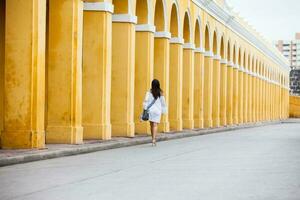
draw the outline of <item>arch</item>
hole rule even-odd
[[[227,59],[228,61],[232,61],[231,56],[231,47],[230,40],[229,38],[227,45]]]
[[[247,63],[247,58],[246,51],[244,48],[243,61],[243,66],[245,70],[247,66],[246,67]]]
[[[226,56],[225,51],[225,45],[224,36],[222,35],[220,43],[220,55],[222,59],[225,59]]]
[[[250,70],[251,60],[251,56],[249,52],[248,54],[248,62],[246,68],[248,70]]]
[[[233,47],[232,60],[234,64],[237,64],[237,57],[236,54],[237,56],[236,50],[237,46],[236,48],[236,44],[235,43]]]
[[[130,0],[113,0],[112,2],[114,6],[114,13],[117,14],[126,14],[130,13],[130,9],[129,6]]]
[[[217,32],[215,29],[213,36],[213,52],[216,56],[218,53],[218,41]]]
[[[172,37],[180,37],[180,29],[181,31],[180,24],[180,19],[178,2],[176,1],[174,1],[171,8],[170,23],[170,32]]]
[[[144,0],[136,0],[136,12],[137,20],[137,24],[149,24],[150,17],[149,14],[150,12],[149,11],[150,5],[149,7],[149,2]]]
[[[197,17],[195,24],[195,29],[194,40],[196,48],[198,48],[202,47],[202,45],[201,38],[202,40],[201,33],[201,28],[199,19]]]
[[[207,24],[205,28],[205,36],[204,45],[205,51],[210,51],[211,49],[210,40],[210,36],[209,25]]]
[[[239,47],[237,52],[238,56],[238,60],[237,65],[238,63],[239,67],[241,67],[242,57],[241,47]]]
[[[190,43],[191,41],[191,33],[190,16],[189,11],[186,11],[184,16],[183,29],[183,34],[184,42],[186,43]]]
[[[156,31],[159,32],[165,31],[167,30],[166,25],[166,5],[165,0],[156,0],[154,13],[154,24],[156,27]]]

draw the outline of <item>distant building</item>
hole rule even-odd
[[[290,77],[290,88],[291,88],[290,92],[292,95],[296,95],[300,96],[300,33],[296,33],[295,35],[295,39],[293,40],[281,40],[277,41],[275,45],[284,56],[289,60],[291,68]]]

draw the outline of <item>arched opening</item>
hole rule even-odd
[[[217,55],[218,53],[218,48],[217,50],[218,46],[217,35],[216,31],[214,31],[213,38],[213,51],[214,55]]]
[[[211,48],[210,41],[210,35],[208,26],[206,26],[205,31],[205,37],[204,41],[205,51],[210,51],[210,46]]]
[[[200,22],[197,18],[195,25],[195,32],[194,39],[196,48],[200,48],[201,46],[201,41],[200,26]]]
[[[230,41],[228,41],[227,48],[227,59],[228,61],[232,61],[231,54],[231,46]]]
[[[220,49],[220,55],[222,59],[225,59],[226,56],[225,51],[225,45],[224,36],[221,37],[221,41],[220,46],[221,44]]]
[[[148,123],[144,123],[139,120],[139,117],[143,110],[142,103],[145,97],[145,91],[148,91],[151,85],[151,82],[153,78],[153,60],[154,56],[153,52],[154,44],[154,34],[149,30],[142,30],[138,29],[139,25],[145,24],[149,25],[149,21],[148,17],[149,15],[148,4],[146,0],[136,0],[136,11],[137,21],[138,25],[136,27],[135,40],[135,71],[134,80],[134,113],[135,129],[135,133],[140,134],[146,134],[144,133],[150,134],[150,127]]]
[[[237,60],[236,49],[236,45],[233,46],[233,50],[232,59],[234,64],[237,64]]]
[[[128,0],[113,0],[112,2],[114,6],[114,14],[125,14],[129,13],[129,11]],[[141,0],[143,1],[145,0]]]
[[[191,36],[190,27],[190,21],[188,13],[186,12],[184,17],[183,34],[183,38],[185,43],[190,43],[191,41],[190,34]]]
[[[175,3],[173,3],[171,11],[170,27],[171,36],[174,38],[174,37],[178,37],[179,35],[179,28],[178,23],[179,23],[177,7]]]
[[[148,24],[148,8],[147,1],[145,0],[137,0],[136,3],[136,12],[137,20],[137,24]]]
[[[245,70],[247,67],[247,62],[246,51],[244,51],[243,58],[243,66]]]
[[[238,63],[237,63],[239,66],[240,68],[242,63],[242,58],[241,47],[240,47],[237,53],[238,53]]]
[[[156,1],[155,10],[155,14],[154,23],[156,27],[156,32],[166,31],[165,30],[165,23],[164,6],[162,0],[158,0]]]

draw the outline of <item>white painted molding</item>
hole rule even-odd
[[[195,48],[194,52],[196,53],[200,53],[204,54],[205,53],[205,49],[200,47],[201,48]]]
[[[136,32],[150,32],[155,33],[156,29],[156,27],[150,24],[138,24],[140,25],[136,25],[135,28]]]
[[[219,4],[214,1],[210,0],[192,0],[192,2],[196,4],[196,5],[204,10],[222,24],[231,30],[243,39],[244,39],[257,48],[257,49],[276,62],[284,71],[289,72],[290,68],[289,64],[280,53],[275,52],[275,47],[274,50],[270,49],[266,43],[262,42],[262,39],[257,37],[257,36],[244,27],[244,25],[240,23],[238,19],[237,20],[234,13],[233,13],[229,10],[225,8],[220,6]]]
[[[170,39],[170,43],[175,44],[184,44],[184,39],[179,37],[174,37]]]
[[[234,63],[231,61],[230,60],[227,64],[228,67],[232,67],[233,68],[234,67]]]
[[[114,22],[127,23],[131,23],[136,24],[137,22],[137,17],[129,14],[117,14],[112,16],[112,21]]]
[[[213,58],[215,60],[219,60],[220,61],[221,60],[221,56],[219,55],[214,55]]]
[[[228,61],[225,59],[221,59],[220,62],[220,64],[228,64]]]
[[[237,64],[236,63],[233,67],[233,68],[238,69],[239,69],[239,65]]]
[[[108,12],[113,13],[114,11],[114,6],[109,2],[84,2],[83,6],[83,10],[86,11],[93,11]]]
[[[195,44],[191,43],[184,43],[183,45],[183,49],[195,49]]]
[[[205,51],[204,56],[207,57],[213,57],[214,55],[212,51]]]
[[[154,35],[155,38],[165,38],[170,39],[171,37],[171,33],[169,32],[163,31],[161,32],[155,32]]]

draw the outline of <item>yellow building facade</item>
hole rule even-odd
[[[85,140],[95,139],[106,140],[116,136],[133,137],[138,134],[150,133],[149,123],[139,121],[139,116],[142,112],[142,104],[145,93],[149,89],[153,78],[159,79],[168,105],[168,114],[163,117],[159,128],[160,132],[179,131],[186,129],[200,129],[285,119],[289,117],[289,67],[287,62],[278,51],[264,40],[238,16],[228,9],[225,1],[192,0],[21,0],[0,0],[0,117],[1,147],[5,149],[16,148],[42,148],[49,143],[80,144]]]

